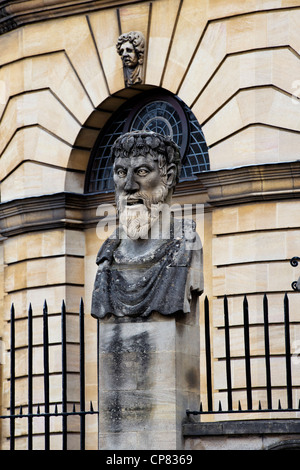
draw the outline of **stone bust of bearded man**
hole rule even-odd
[[[119,227],[104,243],[100,249],[96,261],[98,266],[92,298],[92,317],[101,318],[107,315],[114,315],[118,317],[148,317],[153,311],[165,315],[190,312],[192,299],[203,293],[202,248],[193,220],[176,218],[171,210],[172,195],[180,174],[181,164],[179,147],[169,138],[152,132],[136,131],[119,136],[112,147],[113,170],[116,202],[119,218]]]

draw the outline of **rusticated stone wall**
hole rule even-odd
[[[30,11],[15,10],[11,4],[2,16],[11,22],[0,36],[0,111],[1,251],[4,265],[0,270],[0,335],[4,343],[3,386],[2,402],[4,412],[9,403],[8,325],[10,305],[14,301],[18,320],[17,343],[20,367],[17,371],[17,403],[25,402],[26,373],[23,347],[26,343],[26,322],[28,303],[32,302],[37,328],[41,328],[42,303],[47,299],[54,334],[50,338],[54,355],[58,342],[58,312],[64,298],[69,314],[69,349],[73,351],[70,370],[76,372],[78,365],[76,321],[80,297],[84,298],[86,309],[86,350],[87,402],[97,399],[96,325],[89,314],[91,294],[96,269],[95,258],[101,242],[95,233],[97,204],[111,200],[110,195],[84,196],[84,181],[91,150],[100,131],[114,111],[130,97],[149,87],[161,87],[177,95],[192,109],[203,129],[209,149],[211,171],[189,186],[186,182],[178,188],[173,202],[205,204],[205,224],[204,231],[205,295],[214,299],[212,330],[214,339],[213,362],[215,400],[222,399],[224,358],[224,350],[219,334],[223,326],[221,296],[228,295],[236,355],[234,381],[235,390],[244,389],[239,358],[243,354],[239,331],[242,321],[240,306],[245,293],[249,294],[252,352],[256,374],[253,384],[257,389],[256,399],[263,399],[260,389],[264,380],[260,367],[262,326],[261,295],[268,292],[270,305],[272,367],[279,391],[286,378],[276,373],[282,365],[282,292],[289,292],[291,303],[291,320],[297,322],[300,294],[291,291],[291,283],[299,273],[289,265],[289,258],[300,254],[299,183],[299,157],[300,105],[297,100],[300,76],[300,6],[298,0],[223,0],[157,0],[151,1],[81,2],[65,2],[64,10],[48,5],[43,10],[38,2],[18,2],[19,8],[26,3]],[[122,65],[114,47],[119,33],[140,30],[146,37],[145,86],[124,89]],[[61,368],[59,361],[52,363],[53,383],[53,400],[59,399],[58,381]],[[96,424],[91,419],[87,426],[89,448],[97,448]],[[35,340],[36,358],[36,384],[41,371],[38,356],[41,351],[41,337],[39,332]],[[6,449],[8,428],[6,419],[2,431],[2,447]],[[201,367],[202,383],[201,395],[205,403],[205,368]],[[292,333],[292,347],[296,348],[298,333],[296,323]],[[294,395],[297,400],[300,375],[294,377]],[[53,436],[51,445],[60,447],[59,436]],[[200,325],[200,348],[203,352],[203,330]],[[26,429],[21,427],[16,430],[19,436],[26,435]],[[27,442],[20,438],[17,445],[22,448]],[[70,438],[70,446],[77,446],[76,438]],[[204,322],[200,300],[200,322]],[[72,387],[76,399],[76,380]]]

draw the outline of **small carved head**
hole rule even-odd
[[[142,33],[137,31],[131,31],[131,32],[123,34],[119,36],[118,41],[116,45],[118,54],[121,56],[124,66],[131,68],[133,68],[138,64],[142,65],[144,60],[144,55],[145,41],[144,37]]]
[[[145,41],[144,37],[142,33],[135,31],[123,34],[118,38],[117,46],[116,44],[118,54],[120,55],[123,63],[123,69],[125,85],[130,86],[135,84],[139,84],[143,82],[143,71],[144,55]]]

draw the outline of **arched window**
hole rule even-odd
[[[125,103],[119,110],[114,113],[102,130],[92,152],[86,179],[85,190],[88,193],[112,192],[114,188],[112,174],[112,163],[110,159],[110,148],[118,136],[126,132],[134,130],[146,130],[156,132],[170,136],[180,147],[182,159],[182,169],[180,181],[194,179],[198,173],[209,169],[208,150],[202,130],[195,116],[191,111],[179,98],[165,92],[155,92],[151,89],[151,93],[143,93]]]

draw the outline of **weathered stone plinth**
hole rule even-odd
[[[182,423],[186,416],[186,408],[195,409],[199,407],[199,331],[198,312],[177,317],[164,317],[155,313],[146,319],[113,318],[98,320],[99,374],[99,449],[119,450],[130,449],[183,449]]]

